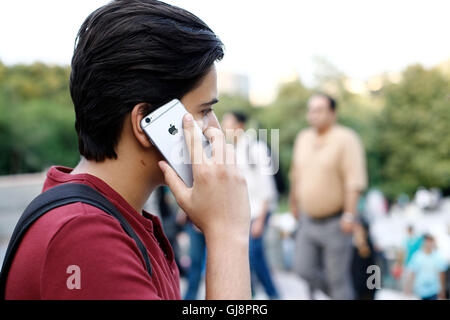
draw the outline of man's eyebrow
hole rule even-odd
[[[203,103],[199,106],[203,107],[206,106],[210,106],[219,102],[220,101],[216,98],[213,98],[211,101]]]

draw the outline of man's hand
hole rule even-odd
[[[341,219],[341,230],[345,233],[352,233],[354,230],[356,222],[356,216],[357,208],[360,192],[356,190],[351,189],[346,191],[345,196],[344,209],[344,213]]]
[[[440,293],[438,294],[438,298],[444,300],[446,299],[446,276],[445,272],[440,272],[440,274],[441,288],[442,288]]]
[[[356,223],[354,214],[346,212],[346,213],[343,214],[340,221],[341,230],[345,233],[351,233],[354,231]]]
[[[259,216],[259,217],[255,219],[251,225],[251,235],[253,239],[258,238],[262,236],[264,229],[265,220],[265,216]]]
[[[186,142],[191,156],[193,176],[194,180],[192,188],[188,188],[172,168],[164,160],[159,163],[160,167],[164,174],[166,183],[172,191],[178,203],[197,227],[201,229],[205,237],[208,252],[207,257],[206,294],[207,298],[216,299],[251,299],[248,254],[248,247],[250,224],[250,210],[247,187],[245,179],[237,169],[233,145],[225,143],[225,138],[221,130],[211,127],[205,131],[205,136],[210,140],[212,147],[211,159],[207,157],[203,150],[201,138],[195,130],[192,115],[188,114],[183,117],[183,125]]]
[[[413,287],[415,279],[415,275],[412,271],[408,276],[407,274],[407,278],[404,289],[404,293],[405,295],[413,297]]]
[[[207,237],[211,234],[215,236],[229,234],[231,230],[234,236],[247,238],[249,232],[250,214],[248,194],[245,178],[239,172],[236,165],[233,145],[225,143],[225,138],[221,130],[211,127],[205,131],[205,135],[210,139],[212,146],[212,155],[209,159],[203,150],[201,138],[195,130],[192,115],[187,114],[183,119],[184,132],[188,149],[190,153],[194,180],[192,188],[188,188],[177,174],[165,161],[161,161],[160,165],[165,177],[165,181],[172,191],[179,205],[193,222]]]
[[[290,211],[294,217],[294,218],[298,220],[299,218],[299,214],[297,202],[294,193],[295,192],[291,190],[290,194],[289,195],[289,205]]]

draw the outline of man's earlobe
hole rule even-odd
[[[146,148],[152,147],[152,145],[141,126],[141,121],[146,115],[144,110],[148,108],[148,104],[142,103],[138,103],[140,104],[135,105],[131,112],[130,118],[133,132],[134,135],[141,145]]]

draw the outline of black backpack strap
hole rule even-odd
[[[36,220],[49,211],[55,208],[69,204],[79,202],[88,204],[98,208],[117,219],[126,233],[134,240],[144,259],[147,271],[152,277],[152,271],[149,257],[145,247],[141,240],[126,220],[114,205],[100,193],[88,185],[76,183],[66,183],[50,189],[36,197],[27,207],[20,218],[12,234],[4,259],[0,277],[0,298],[5,299],[5,293],[7,276],[16,252],[24,235],[28,229]]]

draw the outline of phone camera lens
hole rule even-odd
[[[150,118],[146,118],[145,120],[147,124],[148,123],[151,121]]]

